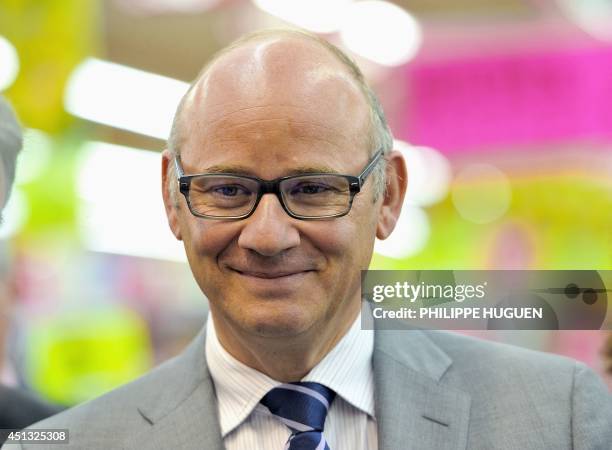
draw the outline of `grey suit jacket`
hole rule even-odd
[[[423,449],[612,449],[612,396],[599,378],[585,366],[569,359],[444,332],[376,330],[373,360],[379,444],[381,450]],[[69,428],[71,449],[194,449],[219,450],[223,448],[217,414],[214,387],[207,368],[204,352],[205,335],[204,329],[182,354],[168,361],[141,378],[105,395],[35,424],[32,428]],[[22,448],[42,449],[47,446],[25,444]],[[49,445],[50,449],[59,449],[65,446]],[[11,444],[6,450],[19,447]]]

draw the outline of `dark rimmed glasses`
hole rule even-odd
[[[357,176],[328,173],[311,173],[281,177],[273,180],[263,180],[256,177],[217,173],[205,173],[190,175],[185,175],[179,160],[179,156],[175,157],[174,161],[178,177],[179,190],[184,196],[191,212],[194,216],[212,219],[243,219],[249,217],[255,210],[263,195],[270,193],[275,194],[287,214],[296,219],[309,220],[326,219],[344,216],[350,211],[355,195],[359,193],[367,178],[383,154],[381,149],[375,153],[361,173]]]

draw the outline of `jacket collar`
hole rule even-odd
[[[124,443],[125,448],[132,449],[150,448],[155,449],[182,448],[203,448],[213,450],[223,450],[223,446],[217,412],[214,385],[207,367],[205,357],[205,326],[199,334],[181,354],[165,363],[148,375],[152,378],[149,385],[157,389],[142,396],[141,402],[138,406],[138,412],[151,426],[132,436]]]
[[[448,355],[438,347],[424,331],[397,327],[397,330],[377,330],[375,334],[375,347],[373,359],[379,450],[389,450],[403,448],[409,443],[410,448],[429,449],[451,449],[466,448],[471,399],[467,393],[447,385],[443,380],[443,376],[451,367],[452,361]]]
[[[419,330],[389,330],[375,329],[373,364],[375,385],[375,399],[379,446],[379,450],[393,450],[406,447],[408,442],[412,448],[429,449],[466,448],[471,399],[467,393],[446,385],[442,378],[452,365],[451,358],[433,342],[426,332]],[[195,447],[213,450],[222,450],[223,446],[217,412],[214,386],[205,361],[205,326],[187,349],[151,374],[151,386],[157,386],[157,391],[149,393],[138,407],[138,411],[151,426],[126,442],[127,448],[142,448],[143,442],[154,448],[188,448]]]

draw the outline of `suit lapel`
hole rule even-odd
[[[452,363],[449,357],[420,330],[376,330],[373,363],[375,382],[376,412],[380,450],[413,449],[464,449],[467,443],[468,420],[470,411],[470,398],[467,393],[444,385],[440,380]],[[223,450],[214,387],[205,360],[205,327],[185,351],[167,364],[164,369],[156,372],[157,379],[151,385],[159,387],[156,392],[150,392],[143,404],[139,405],[138,412],[150,425],[124,442],[124,449],[204,448],[208,450]]]
[[[159,379],[152,384],[158,387],[158,391],[149,393],[144,402],[138,406],[138,412],[150,426],[130,438],[125,444],[125,449],[166,449],[170,448],[193,449],[223,450],[222,440],[218,418],[216,397],[212,380],[206,364],[205,355],[205,326],[199,334],[184,352],[168,363],[166,367],[157,373]]]
[[[174,410],[153,424],[150,429],[136,437],[134,441],[128,443],[127,448],[132,449],[154,449],[163,450],[175,448],[180,449],[191,449],[224,450],[216,410],[216,400],[211,386],[206,386],[202,384],[198,389]]]
[[[470,411],[470,397],[467,393],[444,385],[440,380],[453,361],[420,330],[385,331],[377,330],[375,334],[375,347],[373,362],[375,382],[376,412],[380,450],[411,449],[465,449],[467,444],[468,423]]]

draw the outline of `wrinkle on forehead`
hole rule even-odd
[[[369,107],[359,87],[345,66],[326,49],[304,39],[280,36],[249,43],[233,50],[216,61],[192,89],[184,101],[182,113],[191,123],[199,128],[211,126],[216,122],[237,113],[241,113],[267,105],[293,107],[299,116],[299,110],[316,109],[321,112],[321,120],[331,127],[346,127],[346,116],[351,115],[353,128],[345,129],[347,133],[361,135],[369,115]]]

